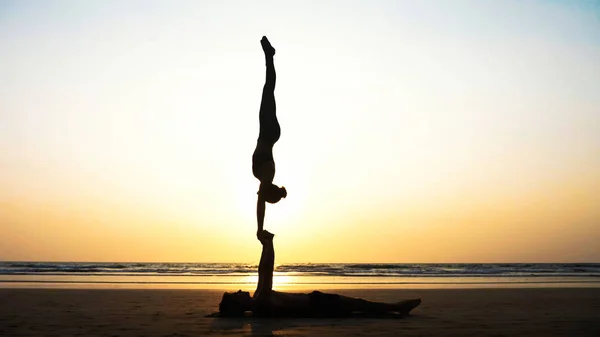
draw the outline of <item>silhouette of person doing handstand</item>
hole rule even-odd
[[[259,115],[260,131],[255,150],[252,157],[252,166],[253,174],[260,182],[257,201],[257,237],[259,237],[263,230],[265,213],[265,202],[276,203],[287,196],[287,192],[285,188],[276,186],[273,182],[275,171],[275,165],[273,155],[273,146],[278,141],[281,131],[276,114],[276,105],[274,95],[276,76],[273,59],[275,54],[275,50],[264,35],[260,41],[265,55],[266,67],[266,79],[263,89],[262,98]]]

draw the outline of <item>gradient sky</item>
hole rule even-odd
[[[0,260],[257,262],[260,253],[255,216],[257,181],[251,173],[251,157],[258,133],[258,111],[264,76],[264,57],[258,40],[266,34],[277,50],[275,63],[278,74],[276,97],[282,135],[274,151],[277,168],[275,182],[288,188],[289,198],[267,208],[265,228],[276,233],[277,262],[600,262],[600,2],[584,1],[239,1],[0,1]]]

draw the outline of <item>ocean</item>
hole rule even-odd
[[[307,264],[286,264],[276,265],[274,275],[274,288],[371,288],[453,288],[476,287],[600,287],[600,263],[466,263],[444,264],[370,263],[313,263]],[[49,287],[108,288],[234,288],[251,289],[255,286],[257,278],[257,265],[234,263],[142,263],[52,262],[0,262],[0,287]]]

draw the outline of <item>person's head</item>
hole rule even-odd
[[[260,188],[258,192],[259,196],[266,201],[270,203],[274,204],[278,202],[283,198],[287,197],[287,192],[284,186],[279,187],[271,183],[269,184],[261,184]]]
[[[249,311],[250,307],[251,298],[249,292],[239,290],[239,291],[231,293],[225,292],[223,295],[221,303],[219,305],[219,311],[221,316],[243,316],[245,311]]]

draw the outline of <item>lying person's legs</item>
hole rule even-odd
[[[350,315],[354,313],[360,313],[368,315],[378,315],[395,312],[403,315],[407,314],[421,303],[420,299],[407,300],[395,303],[385,303],[368,301],[360,298],[347,297],[342,295],[324,293],[315,291],[309,294],[311,308],[314,314],[318,316],[343,316]]]
[[[397,312],[403,315],[407,315],[410,311],[421,303],[420,299],[407,300],[395,303],[389,303],[373,302],[362,299],[343,296],[339,295],[343,306],[350,308],[354,312],[360,312],[374,314],[379,314],[391,312]]]

